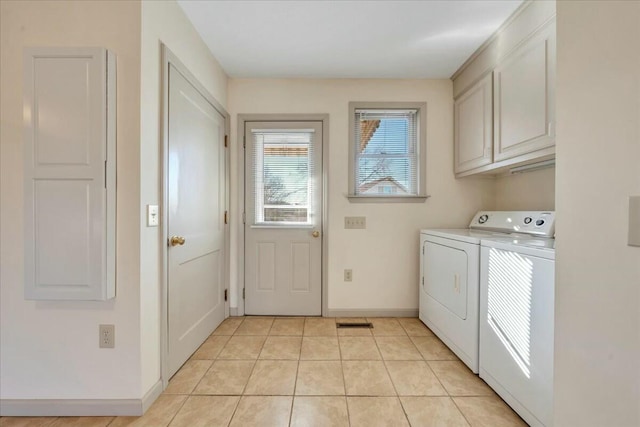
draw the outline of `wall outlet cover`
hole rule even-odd
[[[99,348],[115,348],[115,325],[100,324],[99,327]]]

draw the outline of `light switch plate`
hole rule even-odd
[[[344,228],[347,229],[366,229],[366,217],[361,216],[359,217],[345,217],[345,223]]]
[[[158,205],[147,205],[147,226],[150,227],[157,227],[159,224],[159,210]]]
[[[629,218],[628,241],[628,246],[636,246],[640,247],[640,196],[630,196],[629,199]]]

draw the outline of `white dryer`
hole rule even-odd
[[[479,303],[480,243],[482,239],[494,237],[504,237],[514,234],[522,239],[538,236],[553,236],[554,228],[554,212],[524,211],[506,212],[480,211],[473,218],[468,229],[433,229],[421,230],[420,247],[421,245],[419,318],[475,373],[479,373]]]
[[[553,392],[554,308],[555,239],[533,239],[491,238],[481,242],[480,318],[480,376],[531,426],[552,426]]]

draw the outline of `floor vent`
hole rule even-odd
[[[358,323],[337,323],[337,328],[373,328],[373,327],[372,323],[368,322],[360,322]]]

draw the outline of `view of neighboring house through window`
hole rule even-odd
[[[351,194],[355,196],[396,197],[421,196],[420,182],[421,164],[420,149],[420,108],[359,108],[351,104],[352,118],[352,130],[351,149],[353,154]]]
[[[255,180],[255,192],[254,199],[256,204],[255,217],[255,224],[278,223],[282,224],[291,223],[310,223],[310,217],[311,211],[309,203],[313,200],[312,191],[311,151],[313,146],[313,131],[299,131],[260,130],[253,132],[255,147],[253,163]]]

